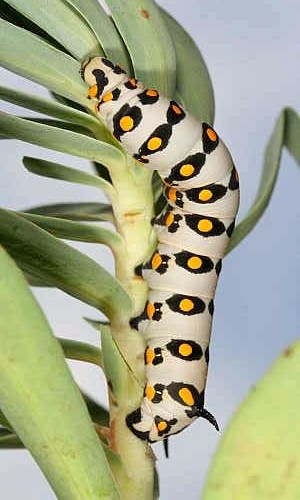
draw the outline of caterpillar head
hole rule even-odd
[[[81,75],[84,81],[90,86],[89,97],[92,98],[100,99],[104,93],[108,93],[125,81],[129,79],[128,78],[124,70],[119,66],[114,64],[108,59],[100,57],[93,57],[83,62],[81,68]]]

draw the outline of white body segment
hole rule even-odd
[[[145,364],[147,381],[141,406],[126,417],[127,425],[139,438],[154,442],[179,432],[200,416],[208,420],[218,429],[215,419],[204,407],[204,397],[209,357],[209,345],[214,307],[213,300],[222,259],[232,233],[239,202],[239,186],[237,173],[227,148],[208,124],[200,122],[185,112],[179,104],[162,97],[155,89],[145,89],[140,82],[129,78],[121,69],[106,59],[96,57],[83,64],[82,77],[90,85],[89,96],[99,101],[98,110],[114,135],[136,160],[157,171],[165,185],[165,192],[169,207],[155,219],[154,226],[159,242],[157,249],[150,259],[136,269],[147,282],[150,290],[148,300],[142,313],[131,321],[131,325],[146,337]]]

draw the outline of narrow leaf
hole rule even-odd
[[[157,87],[166,96],[173,96],[175,89],[175,82],[176,62],[174,49],[171,37],[161,15],[159,9],[153,0],[132,0],[128,3],[121,0],[106,0],[114,21],[123,39],[130,54],[136,76],[146,85]]]
[[[63,354],[58,342],[53,335],[43,314],[28,287],[22,274],[3,249],[0,249],[0,302],[1,306],[0,323],[1,346],[0,357],[1,382],[0,387],[0,396],[2,409],[24,444],[30,451],[47,478],[58,498],[63,499],[85,499],[119,498],[102,448],[98,439],[79,391],[65,362]]]
[[[234,231],[227,252],[228,253],[244,239],[255,226],[265,211],[270,201],[276,182],[280,165],[282,148],[286,145],[298,164],[300,165],[300,119],[296,112],[289,108],[285,108],[281,112],[278,118],[271,136],[268,142],[265,152],[263,169],[257,194],[254,203],[250,208],[246,216]]]
[[[0,209],[0,242],[16,261],[22,270],[50,285],[54,286],[94,307],[100,310],[110,318],[122,318],[122,314],[129,315],[131,308],[131,301],[119,282],[104,269],[90,258],[51,235],[30,222],[8,210]]]
[[[226,430],[208,476],[204,493],[203,500],[230,500],[275,499],[295,499],[299,497],[300,487],[300,464],[299,457],[300,433],[298,422],[300,407],[300,392],[299,388],[300,372],[300,342],[298,341],[293,345],[287,348],[250,394],[235,415]]]
[[[83,342],[73,340],[60,337],[57,337],[58,340],[63,350],[65,356],[69,359],[87,362],[94,364],[102,368],[102,358],[100,349],[90,344]]]
[[[88,410],[92,421],[104,427],[109,427],[109,414],[107,410],[101,405],[95,401],[92,397],[85,393],[82,394]]]
[[[65,2],[61,0],[51,0],[51,3],[47,0],[28,0],[25,2],[22,0],[5,0],[12,6],[49,34],[52,38],[56,40],[72,54],[76,58],[80,60],[85,58],[91,53],[96,53],[99,49],[99,44],[93,32],[82,18]]]
[[[168,28],[173,41],[176,57],[176,97],[188,111],[200,120],[213,124],[214,118],[214,94],[211,79],[206,65],[201,53],[193,40],[190,36],[170,14],[161,9],[162,14]],[[187,77],[188,73],[192,77]]]
[[[2,429],[0,429],[0,449],[23,449],[24,447],[23,443],[22,442],[18,436],[14,433],[8,430]]]
[[[111,205],[103,203],[81,203],[68,203],[44,205],[30,208],[23,212],[26,213],[44,215],[72,220],[91,221],[97,222],[98,221],[106,221],[113,222],[114,219]]]
[[[29,157],[23,157],[23,164],[29,172],[42,176],[66,181],[67,182],[82,184],[99,188],[109,193],[113,191],[112,185],[102,179],[94,175],[81,170],[70,167],[57,163],[37,158]]]

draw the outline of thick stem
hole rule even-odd
[[[127,364],[123,363],[123,369],[118,389],[118,394],[111,394],[110,403],[110,410],[112,445],[120,457],[122,465],[116,473],[122,500],[153,500],[154,463],[153,455],[148,444],[135,437],[127,427],[125,421],[126,415],[139,406],[142,398],[144,382],[144,340],[137,332],[131,330],[129,324],[130,317],[126,318],[117,318],[111,324],[111,330],[112,336]],[[135,267],[142,262],[151,252],[155,245],[155,236],[152,229],[151,222],[153,214],[153,199],[151,181],[152,173],[143,167],[138,168],[133,160],[129,159],[128,171],[112,175],[112,179],[117,195],[113,201],[114,213],[118,230],[125,242],[124,254],[116,256],[116,275],[132,299],[133,306],[132,315],[140,311],[145,303],[148,291],[146,283],[134,273]]]

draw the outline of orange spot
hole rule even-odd
[[[188,299],[182,299],[180,302],[179,306],[180,310],[185,311],[183,312],[188,312],[192,310],[194,308],[194,304],[192,300]]]
[[[92,99],[96,98],[98,92],[98,88],[97,84],[95,84],[91,86],[88,91],[88,96],[91,100]]]
[[[208,128],[206,132],[208,137],[209,137],[210,140],[214,142],[217,138],[217,134],[216,133],[212,128]]]
[[[155,357],[155,354],[153,350],[152,350],[149,346],[146,350],[145,356],[146,364],[152,364],[153,361]]]
[[[152,256],[151,266],[152,264],[152,269],[156,269],[161,265],[162,261],[161,257],[159,253],[155,253],[153,257]]]
[[[154,399],[156,392],[154,388],[150,385],[146,385],[145,391],[145,395],[151,402]]]
[[[134,124],[134,120],[129,116],[124,116],[120,119],[119,124],[120,126],[123,131],[129,131],[133,128]]]
[[[148,141],[147,146],[149,150],[153,151],[158,150],[162,143],[162,139],[158,137],[153,137]]]
[[[147,315],[149,319],[153,319],[152,318],[155,312],[155,308],[153,304],[154,303],[148,302],[146,310],[147,311]]]
[[[199,193],[199,200],[202,201],[207,201],[212,198],[213,194],[212,194],[211,190],[207,189],[202,189]]]
[[[190,269],[199,269],[201,267],[202,263],[201,257],[193,256],[188,259],[187,264]]]
[[[128,81],[130,81],[131,85],[135,86],[137,84],[137,80],[134,78],[132,78]]]
[[[213,225],[211,221],[207,219],[203,219],[199,221],[198,226],[199,231],[204,232],[210,232],[213,227]]]
[[[168,227],[173,223],[174,219],[174,214],[171,212],[169,212],[165,220],[165,222]]]
[[[167,426],[167,422],[165,421],[161,421],[157,424],[157,428],[159,431],[163,431],[166,430]]]
[[[180,107],[178,105],[172,104],[172,108],[175,113],[179,115],[180,113],[181,115],[182,111]]]
[[[183,177],[187,177],[192,175],[193,174],[195,169],[193,165],[191,164],[183,164],[180,169],[180,173]]]
[[[191,392],[188,388],[181,388],[178,393],[180,397],[185,404],[189,406],[193,406],[195,403],[194,397],[193,396]]]
[[[154,97],[158,95],[158,94],[157,90],[153,89],[147,89],[146,91],[146,95],[152,97]]]
[[[113,96],[112,92],[107,92],[109,93],[104,94],[102,98],[103,103],[104,102],[107,102],[113,99]]]
[[[179,347],[179,352],[181,355],[186,357],[192,354],[192,348],[189,344],[185,343],[182,343]]]
[[[168,197],[171,201],[175,202],[177,197],[177,190],[173,187],[169,189],[168,193]]]

